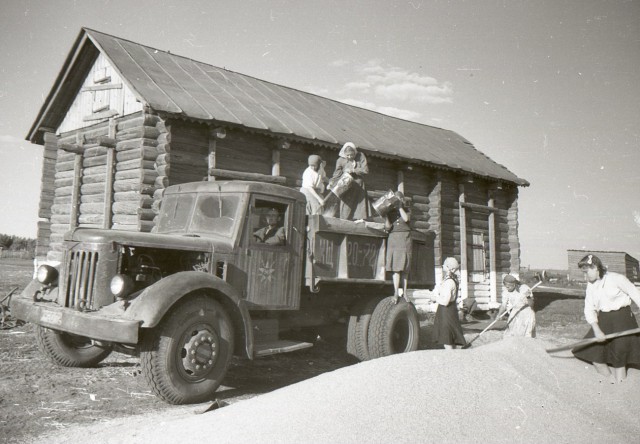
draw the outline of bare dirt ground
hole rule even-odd
[[[32,324],[0,330],[0,442],[17,443],[37,441],[40,436],[82,425],[155,412],[160,413],[203,412],[210,404],[177,407],[168,405],[156,398],[147,387],[141,375],[138,360],[115,352],[96,369],[73,369],[56,367],[37,351]],[[344,350],[346,327],[322,330],[313,348],[294,353],[263,358],[253,361],[234,359],[218,398],[222,402],[229,404],[283,387],[356,363]],[[535,293],[539,339],[555,344],[566,344],[581,339],[588,329],[582,315],[582,298],[577,291],[538,289]],[[0,261],[0,299],[16,286],[22,289],[30,279],[32,270],[30,261]],[[478,322],[464,324],[466,339],[472,339],[492,321],[488,315]],[[430,338],[431,320],[426,318],[421,325],[421,349],[433,348]],[[474,348],[502,338],[501,331],[490,330],[473,343]]]

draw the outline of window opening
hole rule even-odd
[[[281,246],[286,245],[287,241],[288,226],[288,208],[286,204],[256,199],[254,205],[251,217],[251,242],[255,244],[261,244],[275,246]]]

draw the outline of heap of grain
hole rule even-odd
[[[334,371],[300,383],[201,415],[190,414],[185,411],[180,415],[149,416],[92,427],[89,431],[96,441],[105,443],[126,442],[306,443],[419,442],[628,442],[640,433],[637,417],[637,406],[640,399],[640,372],[632,369],[626,382],[614,385],[599,380],[593,370],[569,355],[551,356],[544,351],[549,344],[536,339],[513,338],[466,350],[426,350],[369,361]],[[53,438],[51,442],[73,442],[74,437],[67,436],[68,441]]]

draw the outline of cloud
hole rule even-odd
[[[379,106],[371,102],[363,101],[351,98],[341,99],[340,102],[382,113],[386,115],[408,120],[417,121],[421,116],[421,114],[410,110],[393,107],[383,106]]]
[[[385,66],[378,60],[372,60],[360,68],[357,73],[361,77],[356,81],[349,82],[345,87],[348,91],[363,94],[369,94],[382,99],[399,102],[440,104],[453,102],[453,90],[451,82],[440,82],[435,78],[408,71],[399,67]]]
[[[339,60],[335,60],[329,63],[330,68],[331,67],[335,67],[340,68],[345,66],[349,64],[350,62],[346,60],[340,59]]]

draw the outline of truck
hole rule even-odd
[[[387,235],[381,223],[348,221],[319,215],[306,216],[306,198],[300,191],[282,185],[248,181],[203,181],[166,187],[152,233],[83,227],[65,233],[61,262],[40,264],[31,283],[9,303],[13,317],[36,325],[36,341],[41,352],[58,365],[70,367],[94,367],[114,351],[140,358],[142,372],[153,393],[170,404],[200,403],[213,399],[227,372],[233,355],[251,359],[310,347],[308,330],[332,323],[346,328],[346,349],[360,361],[418,349],[419,317],[413,304],[402,301],[396,304],[384,268]],[[412,232],[414,251],[411,287],[433,288],[433,247],[428,233]],[[262,242],[257,233],[267,222],[265,217],[277,210],[277,227],[284,237],[280,243]]]

